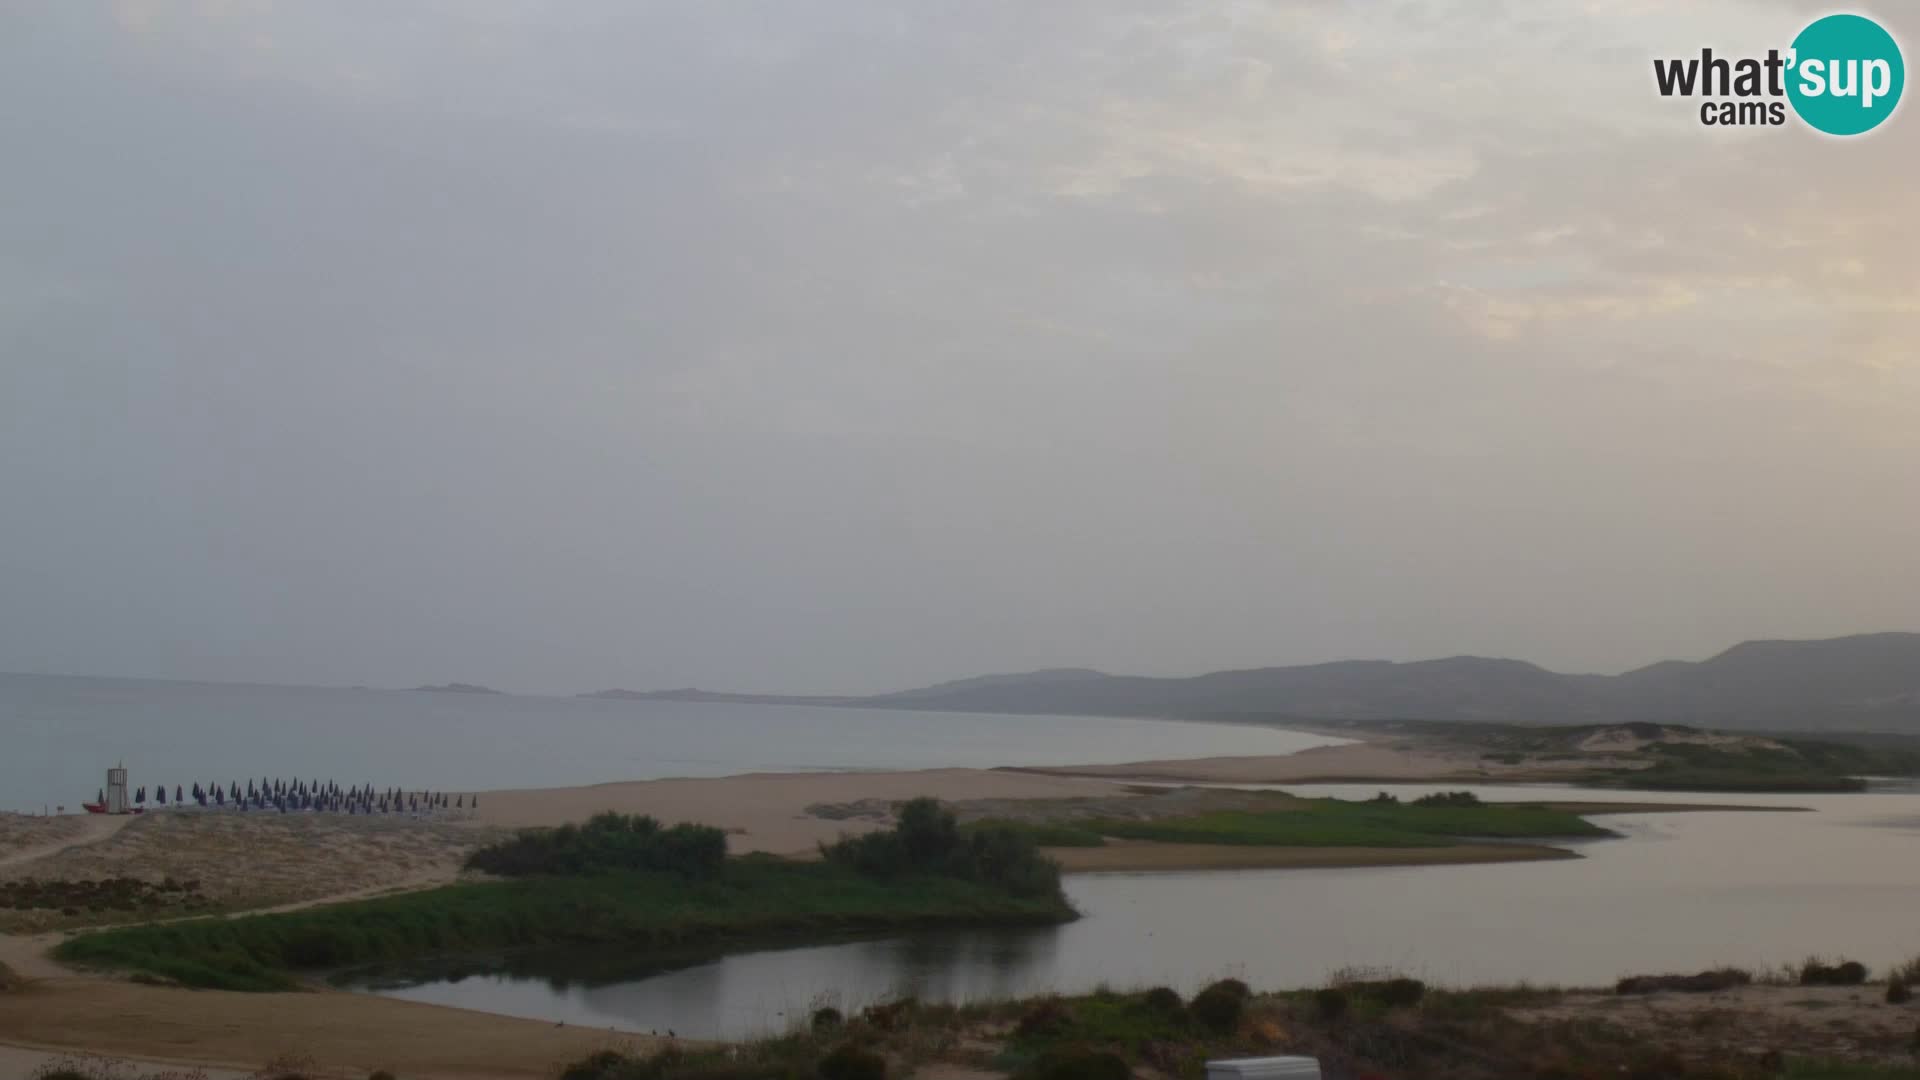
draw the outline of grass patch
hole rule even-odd
[[[413,893],[276,914],[116,928],[69,939],[54,950],[59,959],[76,964],[129,970],[195,987],[264,992],[297,988],[296,974],[415,959],[438,954],[550,945],[616,945],[641,948],[955,925],[1044,924],[1070,920],[1075,914],[1060,895],[1019,897],[992,886],[945,877],[905,876],[882,880],[831,864],[741,858],[713,877],[696,881],[671,873],[627,873],[578,878],[539,878],[457,885]]]
[[[1022,835],[1037,847],[1060,848],[1080,848],[1105,846],[1106,840],[1100,833],[1079,825],[1066,823],[1031,823],[1000,819],[982,819],[962,826],[962,831],[1005,828]]]
[[[1111,837],[1178,843],[1281,846],[1446,847],[1469,838],[1530,839],[1605,837],[1615,834],[1567,811],[1535,806],[1412,805],[1379,801],[1357,802],[1332,799],[1305,799],[1288,808],[1263,811],[1228,811],[1148,821],[1102,820],[1088,823],[1086,828]]]

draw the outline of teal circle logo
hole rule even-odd
[[[1834,14],[1819,19],[1805,27],[1793,41],[1793,67],[1787,94],[1796,113],[1811,127],[1832,136],[1853,136],[1872,130],[1894,112],[1904,88],[1904,63],[1897,41],[1874,20],[1854,14]]]

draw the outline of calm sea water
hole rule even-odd
[[[177,786],[269,776],[456,791],[576,785],[675,776],[718,776],[752,772],[1078,764],[1221,755],[1283,754],[1340,740],[1258,726],[1079,717],[986,715],[791,706],[755,706],[449,693],[180,683],[132,680],[0,675],[0,810],[34,811],[63,804],[71,811],[99,790],[107,766],[124,761],[133,784]]]
[[[1062,928],[918,935],[715,957],[635,960],[624,976],[601,954],[590,969],[561,956],[515,958],[515,975],[483,975],[382,991],[399,997],[592,1026],[734,1038],[780,1029],[821,1001],[849,1008],[909,992],[927,1000],[960,1000],[1165,984],[1189,991],[1214,978],[1232,974],[1264,988],[1315,985],[1346,966],[1390,967],[1438,982],[1458,984],[1527,980],[1568,985],[1604,984],[1629,973],[1695,970],[1717,965],[1773,966],[1817,953],[1849,956],[1877,966],[1920,953],[1920,793],[1910,788],[1855,795],[1738,798],[1739,802],[1813,807],[1814,813],[1672,813],[1595,818],[1626,838],[1581,843],[1584,860],[1500,865],[1069,876],[1068,891],[1086,917]],[[1485,798],[1593,799],[1590,789],[1476,788]],[[1296,791],[1362,799],[1381,787],[1295,786]],[[1661,794],[1663,801],[1726,802],[1726,797]],[[1405,799],[1438,788],[1389,784]]]

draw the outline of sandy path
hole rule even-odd
[[[55,855],[72,848],[94,844],[108,839],[136,819],[133,815],[89,815],[69,815],[58,819],[45,819],[60,826],[56,838],[12,849],[0,855],[0,870]]]
[[[482,824],[517,827],[557,825],[609,810],[649,814],[666,822],[695,821],[732,830],[731,847],[734,852],[761,851],[787,855],[812,853],[819,842],[877,827],[876,822],[851,818],[840,820],[811,816],[807,807],[874,799],[899,801],[925,795],[951,801],[971,799],[1055,799],[1101,797],[1125,794],[1125,787],[1108,781],[1003,770],[945,769],[912,772],[764,774],[708,779],[674,779],[607,784],[575,788],[483,792],[475,819]]]

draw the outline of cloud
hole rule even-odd
[[[1723,0],[1700,4],[1186,3],[649,5],[497,2],[44,7],[0,47],[0,137],[16,148],[0,209],[0,488],[21,525],[0,557],[0,603],[31,614],[0,631],[0,666],[397,684],[458,678],[560,689],[622,684],[849,690],[1053,662],[1157,670],[1363,655],[1501,652],[1597,669],[1757,636],[1892,626],[1920,605],[1908,547],[1920,522],[1886,491],[1920,441],[1912,139],[1833,144],[1794,129],[1715,134],[1652,89],[1648,59],[1713,43],[1764,48],[1804,22],[1806,6]],[[1823,590],[1821,560],[1852,569]]]

